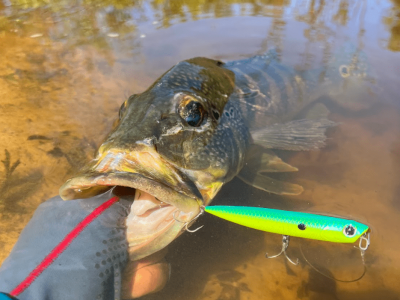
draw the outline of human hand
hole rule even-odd
[[[164,249],[138,261],[129,261],[123,273],[122,290],[122,298],[125,299],[138,298],[147,294],[156,292],[162,289],[168,281],[170,270],[169,264],[165,261],[164,256],[168,252]]]
[[[0,291],[10,293],[20,299],[81,299],[126,299],[138,297],[161,289],[165,284],[168,278],[169,267],[163,260],[166,251],[161,251],[139,261],[135,262],[128,262],[127,247],[125,236],[125,219],[128,214],[131,202],[123,199],[115,200],[111,203],[112,194],[110,192],[85,200],[64,201],[59,197],[55,197],[40,205],[33,217],[21,234],[9,257],[5,260],[0,270]],[[106,209],[99,213],[99,206],[110,205]],[[83,220],[87,220],[92,215],[92,219],[83,227]]]

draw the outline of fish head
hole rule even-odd
[[[244,141],[232,139],[225,141],[229,147],[220,145],[223,139],[233,137],[231,128],[222,121],[223,111],[234,88],[234,74],[223,67],[221,62],[204,58],[196,58],[179,63],[164,74],[145,92],[132,96],[122,104],[117,122],[111,132],[99,148],[94,158],[75,176],[67,181],[60,189],[60,196],[65,200],[88,198],[104,192],[113,187],[127,187],[135,191],[135,200],[132,205],[127,227],[130,256],[132,260],[143,258],[165,247],[181,233],[184,226],[192,221],[200,212],[201,206],[208,204],[226,181],[233,177],[243,160]]]

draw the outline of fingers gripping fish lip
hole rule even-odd
[[[166,174],[161,174],[157,172],[166,168],[162,166],[156,166],[154,159],[143,159],[141,165],[128,158],[124,153],[109,153],[101,159],[93,161],[79,174],[66,182],[60,189],[60,196],[65,200],[87,198],[104,192],[116,186],[132,188],[135,193],[135,198],[126,222],[130,257],[133,261],[147,256],[165,247],[181,233],[185,222],[190,222],[200,211],[200,207],[203,202],[201,195],[195,187],[193,183],[183,176],[179,172],[169,168]],[[174,218],[175,214],[179,214],[179,221]],[[138,155],[139,158],[146,158],[146,155]],[[145,165],[148,161],[151,163],[150,167]]]

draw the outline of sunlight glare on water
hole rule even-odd
[[[349,246],[292,239],[288,252],[291,257],[299,257],[302,263],[296,267],[289,265],[281,258],[266,260],[263,254],[279,252],[281,237],[245,228],[208,216],[203,217],[197,222],[206,225],[198,233],[182,236],[169,247],[168,259],[172,267],[171,280],[163,291],[142,299],[218,299],[222,300],[253,299],[400,299],[400,258],[398,254],[400,218],[400,21],[400,1],[324,0],[261,0],[257,1],[217,0],[70,1],[0,0],[0,262],[6,258],[17,238],[39,204],[58,193],[58,188],[90,158],[112,126],[121,104],[130,94],[142,92],[163,73],[179,61],[197,56],[204,56],[225,61],[250,57],[275,48],[282,63],[299,70],[316,69],[329,66],[329,61],[348,45],[360,49],[368,59],[369,83],[365,89],[348,87],[347,92],[336,99],[345,109],[332,109],[329,118],[341,124],[328,132],[329,141],[324,149],[308,152],[280,151],[280,157],[300,170],[294,174],[284,175],[285,179],[302,185],[305,191],[299,196],[278,196],[255,190],[236,179],[224,186],[213,203],[221,205],[248,205],[342,216],[366,223],[372,227],[372,244],[366,255],[367,273],[363,279],[354,283],[343,283],[330,280],[315,272],[305,261],[300,251],[320,270],[337,278],[350,280],[362,274],[362,264],[358,251]]]

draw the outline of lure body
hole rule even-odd
[[[205,208],[205,211],[228,221],[252,228],[268,232],[291,236],[332,242],[341,243],[353,243],[365,233],[369,228],[365,225],[356,221],[314,214],[255,207],[229,206],[210,206]]]

